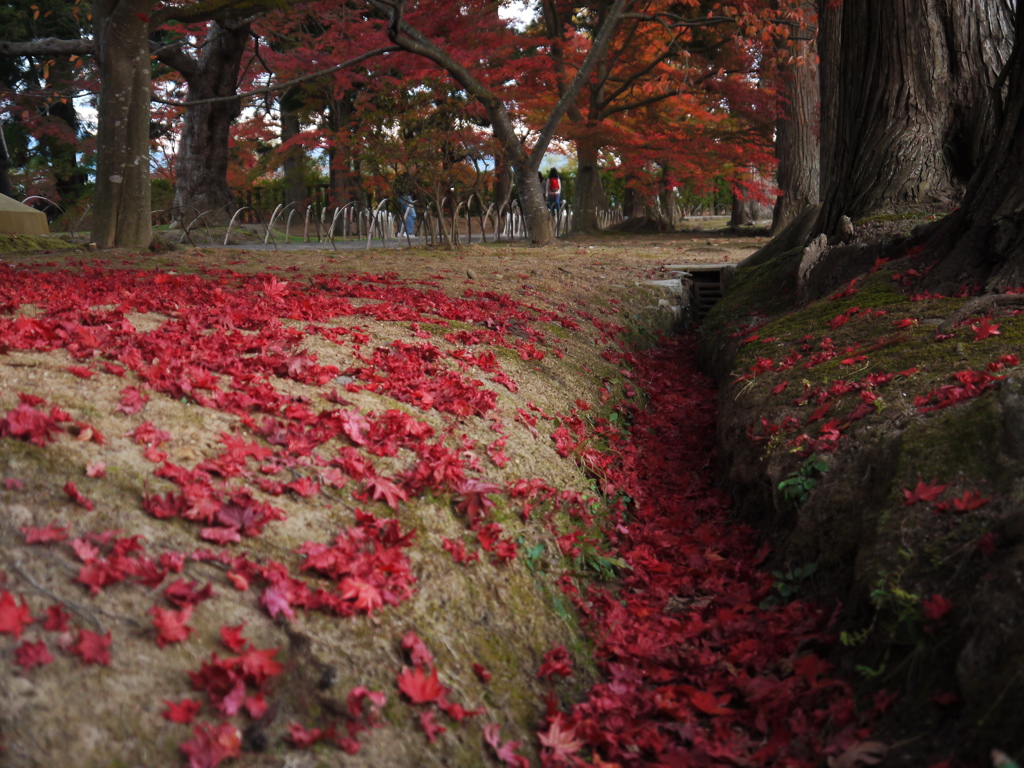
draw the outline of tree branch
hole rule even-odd
[[[289,88],[294,85],[326,75],[354,65],[374,56],[387,53],[401,51],[402,47],[390,46],[372,50],[334,66],[314,72],[280,83],[252,91],[233,95],[183,102],[152,97],[151,101],[172,106],[187,107],[211,103],[233,101],[275,92]]]
[[[16,57],[31,56],[67,55],[91,55],[94,51],[94,43],[93,39],[83,38],[68,40],[55,38],[40,38],[35,40],[20,42],[0,41],[0,55]]]
[[[611,42],[628,0],[616,0],[606,16],[587,56],[567,90],[562,96],[538,135],[535,150],[531,159],[531,167],[534,171],[539,167],[543,154],[551,140],[557,127],[580,91],[600,58],[605,54]]]

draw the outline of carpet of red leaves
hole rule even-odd
[[[23,529],[26,543],[70,547],[80,564],[76,582],[94,594],[124,582],[162,591],[150,612],[158,646],[189,642],[193,612],[212,590],[180,579],[164,587],[188,560],[218,560],[238,591],[255,589],[266,612],[283,622],[305,609],[346,617],[399,607],[417,585],[406,554],[416,535],[387,514],[421,493],[448,494],[472,538],[444,543],[456,563],[515,560],[518,547],[490,517],[493,495],[505,493],[524,519],[544,504],[568,513],[578,529],[555,531],[561,553],[571,557],[593,534],[592,501],[527,478],[502,486],[482,480],[483,466],[471,447],[400,410],[364,414],[345,400],[345,392],[372,391],[456,419],[491,417],[498,437],[484,453],[499,468],[508,461],[494,393],[476,375],[516,392],[492,352],[446,351],[427,341],[376,346],[359,325],[337,326],[346,317],[406,322],[421,339],[420,323],[470,322],[478,328],[445,336],[451,344],[485,343],[511,350],[526,361],[561,352],[532,323],[540,321],[580,328],[569,315],[538,309],[503,296],[470,289],[460,298],[406,284],[394,275],[321,276],[302,283],[214,270],[200,276],[85,267],[79,272],[2,269],[0,351],[65,351],[75,363],[66,370],[85,381],[95,376],[126,378],[117,410],[137,418],[160,395],[233,416],[239,431],[222,435],[222,451],[192,467],[174,465],[161,448],[175,436],[145,420],[130,434],[160,477],[177,490],[145,495],[142,506],[154,519],[181,519],[194,526],[203,546],[191,552],[149,552],[140,537],[105,531],[69,531],[59,520]],[[754,533],[729,520],[729,498],[713,487],[715,392],[695,368],[691,338],[679,338],[643,355],[606,350],[651,400],[627,433],[603,418],[583,419],[591,404],[579,400],[550,433],[559,454],[580,461],[616,503],[604,537],[611,546],[600,554],[626,563],[619,583],[578,593],[569,578],[563,580],[594,636],[603,678],[585,700],[564,710],[553,696],[538,734],[544,765],[812,766],[866,737],[850,692],[817,653],[828,644],[828,613],[802,602],[759,608],[772,589]],[[166,701],[166,719],[189,724],[204,714],[181,749],[190,766],[212,766],[241,754],[240,730],[229,719],[266,713],[265,683],[282,671],[274,648],[256,649],[234,626],[220,631],[228,656],[213,655],[188,676],[202,700]],[[355,499],[382,514],[356,509],[354,522],[331,541],[303,543],[297,569],[275,561],[257,562],[236,547],[285,515],[264,496],[306,498],[348,485]],[[0,438],[44,445],[70,437],[103,445],[106,437],[38,392],[20,392],[19,402],[0,417]],[[110,664],[111,637],[72,625],[57,603],[37,618],[14,592],[0,588],[0,632],[20,640],[23,629],[34,622],[59,635],[53,646],[90,664]],[[414,636],[406,646],[412,666],[396,672],[396,690],[423,710],[418,723],[431,742],[446,729],[434,719],[443,712],[452,724],[483,713],[452,703],[428,652]],[[359,750],[358,733],[378,723],[386,694],[356,687],[349,696],[350,717],[342,724],[289,724],[286,740],[298,749],[328,739],[347,752]],[[321,363],[301,346],[311,336],[349,347],[358,363],[345,370]],[[52,662],[45,640],[25,641],[14,650],[14,659],[25,671]],[[495,757],[511,766],[527,764],[491,722],[483,734]],[[389,476],[378,473],[373,459],[394,456],[402,448],[417,456],[411,470]],[[569,655],[555,647],[538,672],[549,680],[573,674]],[[322,388],[330,409],[317,410],[307,396],[287,393],[289,383]],[[514,418],[532,429],[553,417],[530,403]],[[614,340],[622,327],[579,313],[597,329],[599,344]],[[128,319],[128,312],[162,315],[159,327],[141,333]],[[66,497],[88,511],[95,502],[70,480]],[[589,446],[595,434],[611,446],[607,452]],[[103,478],[102,463],[91,463],[87,477]],[[27,303],[40,308],[33,314],[17,313]]]
[[[607,476],[632,498],[632,506],[615,528],[616,547],[630,568],[615,589],[595,589],[577,599],[597,638],[597,656],[606,679],[593,688],[587,700],[564,712],[551,702],[547,730],[540,734],[545,765],[696,766],[814,766],[866,737],[871,713],[857,714],[849,686],[830,675],[830,665],[815,652],[827,648],[827,614],[803,601],[767,608],[758,607],[772,592],[771,577],[757,568],[768,552],[758,548],[754,532],[729,520],[729,499],[714,487],[714,443],[716,396],[709,380],[696,370],[692,337],[679,337],[635,358],[637,382],[651,399],[648,408],[636,414],[631,434],[615,446],[616,460],[606,467]],[[592,763],[577,756],[584,747],[593,751]]]

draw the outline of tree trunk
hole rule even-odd
[[[845,0],[841,3],[819,0],[819,26],[822,56],[822,169],[823,229],[831,231],[842,214],[854,217],[911,206],[929,209],[951,207],[957,201],[980,148],[989,145],[992,124],[977,106],[985,100],[985,83],[993,83],[1004,58],[1008,40],[984,35],[1007,29],[1008,6],[983,0]]]
[[[303,211],[306,205],[305,168],[303,153],[297,148],[287,148],[282,165],[284,177],[285,205],[294,204],[295,210]],[[281,120],[281,144],[302,133],[298,112],[300,99],[296,90],[287,90],[279,100]]]
[[[659,194],[660,207],[667,224],[673,229],[680,224],[679,208],[676,197],[676,187],[672,185],[668,165],[662,166],[661,183],[661,190]]]
[[[96,44],[95,49],[100,69],[100,86],[98,108],[96,191],[94,196],[92,239],[101,247],[148,247],[152,237],[151,210],[149,127],[151,77],[147,18],[152,6],[151,0],[98,0],[92,8]]]
[[[795,47],[786,47],[779,53],[797,58],[794,63],[782,66],[781,107],[776,129],[777,185],[782,192],[775,203],[771,231],[773,235],[781,231],[803,211],[819,202],[820,168],[820,145],[818,129],[819,91],[817,48],[812,34],[801,30],[798,34],[810,38],[796,43]]]
[[[738,195],[734,195],[733,197],[729,227],[736,228],[753,224],[756,220],[757,202],[751,199],[743,199]]]
[[[3,132],[2,125],[0,125],[0,194],[13,198],[13,189],[9,179],[8,173],[10,166],[10,158]]]
[[[241,105],[238,100],[194,105],[188,107],[184,118],[176,165],[177,177],[174,202],[175,216],[186,225],[202,213],[207,224],[226,223],[235,210],[235,198],[228,185],[227,179],[229,134],[231,125],[240,113]],[[236,94],[242,55],[249,37],[249,24],[228,28],[211,21],[200,59],[178,69],[188,83],[188,101],[195,101]]]
[[[593,141],[584,138],[577,141],[577,176],[575,182],[573,206],[573,233],[593,234],[599,231],[598,211],[608,208],[608,201],[601,181],[598,160],[599,145]]]
[[[330,199],[324,202],[327,206],[341,207],[356,200],[362,204],[366,203],[358,167],[353,169],[349,156],[337,148],[339,143],[346,143],[336,141],[333,147],[328,152],[328,168]],[[341,97],[330,101],[325,117],[328,127],[338,137],[343,136],[350,129],[355,111],[354,101],[355,91],[346,91]]]
[[[495,205],[500,207],[511,198],[513,187],[513,173],[511,168],[505,160],[503,156],[499,155],[496,159],[494,198]]]
[[[555,237],[552,217],[546,206],[546,199],[535,168],[524,158],[517,162],[512,163],[518,189],[521,207],[532,243],[542,245],[552,243]]]
[[[1006,101],[1002,106],[1003,118],[996,137],[977,174],[972,180],[960,209],[939,223],[930,239],[940,260],[927,279],[928,287],[946,287],[982,281],[991,292],[1024,284],[1024,13],[1018,13],[1016,21],[1016,48],[1011,66]]]

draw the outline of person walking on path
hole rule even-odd
[[[561,196],[561,185],[558,170],[555,168],[550,168],[546,186],[547,207],[552,213],[556,213],[560,210]]]

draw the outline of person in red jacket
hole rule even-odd
[[[561,185],[558,170],[555,168],[550,168],[546,186],[546,190],[547,206],[550,211],[557,213],[560,207],[561,199]]]

